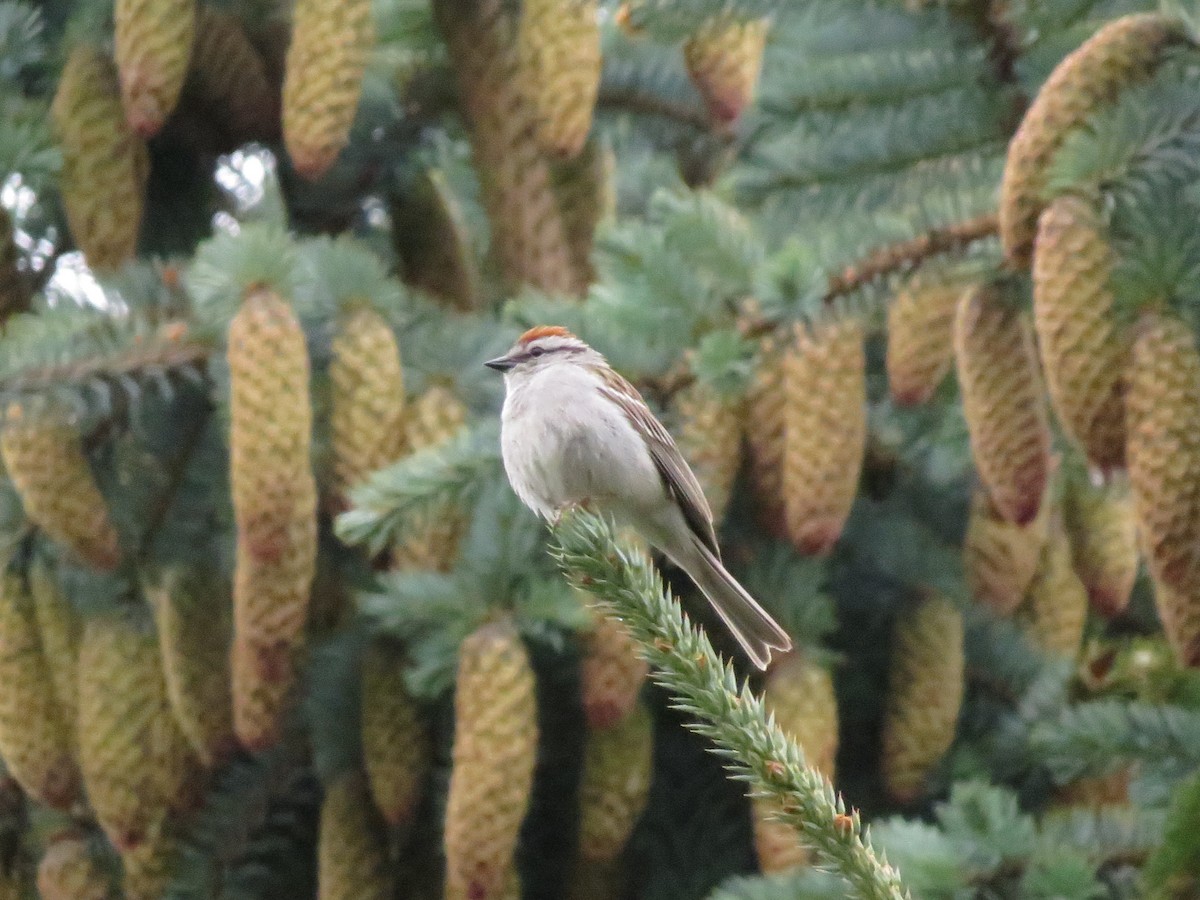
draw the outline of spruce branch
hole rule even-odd
[[[626,623],[654,671],[654,678],[673,694],[675,707],[695,718],[688,727],[714,742],[734,776],[751,784],[756,793],[779,800],[784,810],[781,816],[846,879],[860,898],[907,898],[898,872],[872,850],[857,811],[849,811],[824,775],[805,764],[804,755],[794,740],[788,738],[745,683],[739,687],[732,667],[717,656],[706,636],[688,620],[653,568],[635,549],[618,544],[610,523],[585,511],[568,511],[555,526],[555,556],[572,585],[588,591]]]

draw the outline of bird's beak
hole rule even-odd
[[[509,356],[502,356],[485,362],[485,366],[497,371],[505,372],[513,368],[515,364]]]

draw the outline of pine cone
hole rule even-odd
[[[585,144],[581,153],[573,159],[556,163],[551,170],[553,185],[565,231],[565,235],[577,283],[575,293],[580,296],[586,295],[589,285],[596,279],[591,257],[595,233],[599,223],[614,215],[616,203],[614,180],[616,162],[612,149],[592,140]]]
[[[802,652],[792,652],[778,659],[769,671],[764,690],[764,700],[779,726],[799,744],[807,763],[832,780],[834,776],[838,741],[838,711],[832,678],[827,668]],[[780,806],[777,802],[764,798],[754,798],[754,838],[760,868],[763,873],[782,872],[805,863],[808,858],[807,850],[801,843],[795,827],[773,818]]]
[[[581,821],[579,851],[581,861],[588,864],[613,862],[620,855],[645,807],[651,782],[654,740],[653,720],[643,704],[636,704],[635,709],[612,728],[599,731],[592,729],[588,731],[579,796]]]
[[[719,524],[724,517],[741,462],[742,403],[740,398],[721,396],[710,386],[696,381],[674,397],[674,409],[679,425],[677,433],[679,449],[698,479],[712,510],[714,522]]]
[[[963,549],[966,579],[973,597],[1000,615],[1011,615],[1021,603],[1035,574],[1047,533],[1046,516],[1040,516],[1027,526],[1018,526],[999,516],[984,490],[977,489],[972,500]]]
[[[882,742],[882,771],[888,793],[900,803],[912,802],[922,794],[927,776],[953,743],[964,687],[963,624],[961,614],[951,601],[931,593],[901,615],[894,634]]]
[[[1200,587],[1194,579],[1180,588],[1153,578],[1155,604],[1164,633],[1180,665],[1187,667],[1200,667]]]
[[[1084,473],[1068,480],[1063,503],[1064,521],[1071,544],[1075,568],[1087,590],[1092,608],[1105,617],[1111,618],[1120,614],[1128,605],[1137,576],[1139,557],[1134,510],[1128,482],[1123,479],[1112,481],[1101,487],[1093,486]]]
[[[1106,472],[1124,465],[1125,439],[1124,386],[1122,378],[1129,350],[1112,319],[1113,297],[1109,282],[1114,260],[1101,219],[1089,203],[1072,196],[1060,196],[1041,215],[1033,264],[1035,328],[1050,395],[1061,424],[1075,443],[1083,449],[1092,464]]]
[[[1049,477],[1051,436],[1037,360],[1027,321],[996,284],[984,284],[963,295],[955,320],[955,356],[972,453],[979,475],[1001,517],[1023,526],[1036,519]]]
[[[635,708],[648,668],[626,626],[619,620],[607,614],[597,614],[593,628],[586,634],[581,665],[581,681],[582,703],[589,727],[595,730],[609,729],[623,721]]]
[[[788,536],[802,554],[821,555],[830,551],[840,535],[856,495],[866,439],[866,390],[862,324],[855,318],[817,326],[815,330],[797,329],[795,346],[786,357],[784,375],[785,454],[783,464],[783,492]]]
[[[42,559],[36,559],[31,565],[28,573],[29,585],[42,653],[52,683],[54,698],[59,711],[59,717],[68,731],[70,740],[74,743],[78,706],[78,659],[81,625],[71,601],[59,585],[54,573]]]
[[[280,100],[268,74],[264,61],[247,36],[239,20],[226,12],[202,3],[198,8],[191,64],[185,87],[185,96],[198,102],[228,134],[228,143],[235,146],[251,140],[269,140],[279,133]]]
[[[143,199],[149,164],[146,146],[125,121],[115,64],[99,50],[86,44],[74,47],[64,68],[50,110],[63,156],[59,186],[72,236],[85,255],[88,265],[99,271],[118,269],[135,255],[143,210]]]
[[[179,847],[177,840],[169,833],[159,827],[136,847],[123,851],[121,855],[124,871],[123,887],[125,900],[161,900],[166,894],[178,863]]]
[[[233,714],[238,738],[247,749],[262,750],[278,741],[282,713],[295,681],[296,656],[302,645],[317,551],[316,490],[310,462],[312,415],[309,394],[309,365],[304,334],[290,305],[266,288],[250,292],[229,327],[231,483],[238,536],[234,592]]]
[[[399,198],[390,206],[393,246],[403,265],[403,278],[405,283],[448,302],[455,309],[466,311],[477,309],[481,303],[481,279],[472,236],[462,205],[451,189],[442,170],[425,169],[411,192]]]
[[[68,810],[78,797],[79,775],[73,755],[70,728],[55,700],[53,683],[42,650],[36,624],[32,598],[19,575],[7,573],[0,576],[0,682],[4,687],[0,694],[0,753],[9,772],[29,795],[40,802],[57,809]]]
[[[394,892],[388,859],[386,829],[371,802],[365,778],[360,772],[352,771],[343,774],[327,787],[321,809],[318,851],[318,900],[390,900]]]
[[[764,19],[742,21],[722,13],[706,21],[684,44],[683,52],[688,73],[701,95],[712,121],[720,125],[728,125],[735,121],[752,102],[760,73],[768,28],[768,21]]]
[[[891,396],[896,406],[911,406],[926,403],[953,367],[953,325],[959,299],[968,287],[963,281],[950,278],[918,274],[902,286],[888,307],[886,363]]]
[[[512,623],[502,621],[483,626],[467,638],[460,649],[455,701],[455,728],[452,771],[445,820],[446,896],[450,900],[493,900],[502,896],[506,874],[511,869],[518,833],[529,804],[538,740],[537,712],[534,675],[525,649]]]
[[[401,825],[410,821],[415,812],[431,757],[430,737],[420,709],[405,685],[403,661],[396,649],[376,639],[366,650],[362,661],[361,680],[361,706],[363,758],[372,798],[386,822],[391,825]]]
[[[110,519],[106,501],[99,491],[84,453],[80,435],[73,427],[56,420],[27,421],[19,407],[11,407],[8,421],[0,435],[0,448],[8,473],[30,519],[53,539],[65,545],[76,556],[94,568],[110,570],[117,566],[121,556],[117,533]]]
[[[11,216],[7,210],[0,208],[0,325],[15,313],[28,311],[30,300],[30,288],[25,276],[19,267],[21,252],[14,240],[14,227]]]
[[[579,154],[588,136],[600,80],[601,62],[597,0],[526,0],[522,7],[517,38],[523,90],[533,109],[534,135],[543,152],[562,158],[572,158]]]
[[[192,49],[197,5],[195,0],[115,0],[115,52],[126,119],[132,129],[146,139],[157,134],[175,107],[184,84]]]
[[[570,295],[577,286],[562,218],[551,183],[548,164],[534,138],[535,114],[522,89],[515,23],[498,0],[466,5],[447,0],[438,0],[433,4],[449,49],[472,136],[472,150],[490,226],[493,247],[505,285],[514,292],[526,286],[551,294]]]
[[[746,448],[758,521],[772,536],[783,537],[786,533],[785,525],[783,479],[785,448],[785,415],[787,406],[784,379],[785,357],[773,343],[764,342],[756,375],[747,399],[745,428]]]
[[[112,878],[103,865],[95,850],[83,836],[71,832],[52,838],[39,864],[37,874],[37,887],[41,900],[113,900],[116,893]]]
[[[1200,480],[1200,358],[1192,331],[1182,321],[1164,316],[1148,316],[1140,322],[1128,372],[1127,417],[1127,458],[1136,519],[1150,568],[1156,580],[1189,594],[1200,577],[1200,501],[1195,492]]]
[[[1124,16],[1107,24],[1060,63],[1038,92],[1010,144],[1000,194],[1000,233],[1006,257],[1014,266],[1027,267],[1031,258],[1045,186],[1047,167],[1069,132],[1085,123],[1100,105],[1110,102],[1126,85],[1150,78],[1167,46],[1185,41],[1187,35],[1181,24],[1154,12]]]
[[[1052,525],[1026,599],[1018,614],[1018,618],[1031,641],[1046,653],[1073,660],[1078,656],[1087,617],[1088,599],[1086,589],[1072,566],[1070,544],[1060,526]]]
[[[213,769],[230,757],[235,747],[230,691],[231,602],[228,593],[212,580],[193,573],[174,572],[159,586],[145,592],[153,610],[160,641],[166,691],[177,724],[193,750],[206,768]]]
[[[457,510],[440,510],[429,513],[392,551],[392,568],[449,571],[458,556],[458,544],[465,526],[464,516]],[[410,453],[442,445],[460,432],[466,420],[467,408],[450,389],[434,385],[412,400],[405,413],[404,436]]]
[[[376,470],[400,458],[405,439],[403,371],[395,335],[380,313],[365,304],[342,313],[333,342],[329,375],[332,386],[331,438],[333,449],[333,469],[334,489],[340,508],[348,508],[348,491]]]
[[[288,49],[283,87],[282,118],[284,140],[294,168],[304,179],[317,180],[328,170],[347,143],[359,102],[367,60],[376,40],[370,0],[297,0],[293,12],[292,40]]]

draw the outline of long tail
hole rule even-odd
[[[772,648],[787,652],[793,645],[789,636],[728,572],[717,557],[699,540],[695,538],[688,565],[683,565],[748,656],[759,669],[766,669],[770,661]]]

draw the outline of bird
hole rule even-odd
[[[560,325],[541,325],[525,331],[505,355],[485,362],[485,366],[503,373],[506,391],[501,416],[501,453],[506,476],[519,499],[536,514],[553,523],[569,508],[581,506],[606,514],[631,528],[691,577],[750,659],[761,670],[769,665],[772,650],[787,651],[792,647],[789,636],[723,566],[711,511],[700,485],[667,429],[657,420],[635,387],[611,367],[603,355]]]

